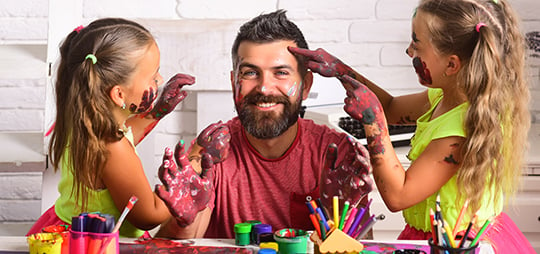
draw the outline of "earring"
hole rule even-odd
[[[125,111],[126,106],[125,102],[124,101],[121,107],[123,111],[124,109]]]
[[[447,77],[447,76],[446,72],[443,72],[443,76],[446,77]]]

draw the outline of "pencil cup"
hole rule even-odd
[[[334,229],[327,234],[325,240],[321,240],[317,232],[315,232],[311,235],[310,239],[314,244],[314,253],[317,254],[343,253],[350,254],[356,254],[362,252],[364,248],[363,244],[355,239],[351,237],[342,231],[338,229]]]
[[[70,230],[70,253],[97,254],[119,254],[119,233],[102,233],[80,232]]]
[[[31,235],[27,237],[27,241],[29,246],[29,254],[40,254],[44,253],[57,254],[61,254],[62,248],[62,241],[63,243],[62,235],[57,233],[37,233]]]
[[[276,231],[274,234],[274,238],[278,244],[279,254],[288,254],[307,253],[307,241],[308,235],[306,231],[298,229],[288,228],[287,228]]]
[[[479,247],[478,243],[473,246],[468,246],[473,239],[471,238],[466,238],[469,240],[463,245],[468,247],[457,248],[453,248],[449,246],[442,246],[434,244],[432,238],[428,239],[428,243],[430,247],[430,253],[435,254],[475,254],[479,252],[478,245]],[[460,240],[460,239],[459,235],[456,239],[456,240]]]

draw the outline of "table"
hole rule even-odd
[[[181,243],[192,246],[201,246],[224,247],[221,249],[242,249],[246,253],[256,253],[258,249],[257,247],[252,245],[243,247],[237,246],[234,243],[234,239],[192,239],[188,240],[179,240],[173,242]],[[28,253],[28,247],[25,236],[2,236],[0,239],[0,254],[19,254]],[[374,240],[364,240],[362,241],[365,245],[378,244],[384,245],[387,251],[383,251],[380,253],[391,253],[392,251],[390,246],[406,244],[409,245],[420,245],[424,246],[427,245],[426,241],[385,241],[384,243]],[[481,242],[480,245],[480,254],[486,254],[495,253],[489,244]],[[121,238],[120,240],[121,248],[126,245],[135,243],[136,239],[126,238]],[[308,251],[313,252],[313,244],[308,244]],[[214,251],[207,253],[215,253],[215,248]],[[128,252],[132,254],[136,252]]]

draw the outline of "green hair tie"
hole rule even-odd
[[[90,59],[91,59],[92,63],[95,64],[97,63],[97,59],[95,55],[91,54],[88,54],[85,58],[85,60]]]

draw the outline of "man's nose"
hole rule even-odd
[[[257,87],[258,91],[265,95],[268,95],[274,93],[277,87],[277,83],[276,81],[271,74],[269,74],[263,73],[262,75],[261,73],[260,81]]]

